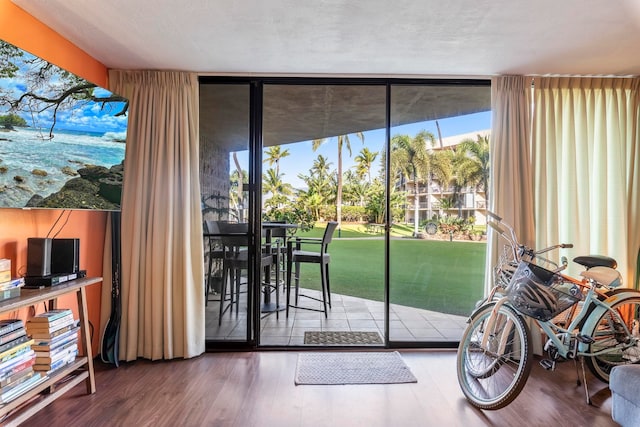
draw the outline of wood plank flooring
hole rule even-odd
[[[209,353],[191,360],[152,362],[141,360],[114,368],[96,362],[97,393],[86,396],[84,386],[79,386],[29,420],[26,425],[35,426],[259,426],[264,427],[367,426],[546,426],[616,426],[610,417],[611,399],[607,386],[587,374],[595,406],[587,406],[582,387],[576,387],[576,373],[573,361],[560,364],[555,372],[546,372],[535,363],[531,376],[521,395],[509,407],[496,411],[479,411],[469,405],[460,391],[455,374],[455,351],[414,350],[401,352],[402,357],[418,379],[418,383],[382,385],[299,386],[293,385],[298,352]]]

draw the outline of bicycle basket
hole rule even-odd
[[[506,290],[507,297],[512,306],[521,313],[541,321],[548,321],[582,299],[582,294],[579,286],[563,280],[561,276],[540,266],[521,260]]]
[[[513,252],[510,246],[505,246],[501,254],[500,254],[498,262],[494,268],[494,285],[504,289],[508,286],[518,266],[518,262],[514,258]]]

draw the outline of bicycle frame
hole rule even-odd
[[[597,379],[607,382],[613,366],[640,362],[640,291],[620,288],[621,276],[615,269],[616,260],[598,255],[576,257],[573,261],[585,267],[579,278],[560,273],[569,265],[565,256],[558,262],[546,255],[550,250],[574,247],[570,244],[560,244],[537,250],[519,243],[514,228],[490,211],[488,225],[510,244],[504,248],[494,269],[494,286],[487,296],[476,305],[461,339],[456,358],[458,381],[465,396],[476,408],[492,410],[500,409],[512,402],[522,390],[530,373],[532,360],[531,330],[537,328],[545,336],[544,355],[539,364],[545,369],[554,370],[557,362],[572,359],[579,361],[582,368],[582,378],[577,381],[583,384],[588,405],[591,401],[585,371],[586,364]]]
[[[514,260],[538,258],[545,262],[557,267],[555,271],[566,281],[587,289],[582,307],[577,314],[572,313],[570,324],[564,328],[552,322],[554,320],[542,321],[532,318],[540,327],[558,351],[558,355],[564,358],[574,358],[578,356],[594,356],[603,355],[616,349],[606,349],[593,353],[588,352],[590,343],[577,340],[582,330],[590,331],[595,329],[597,322],[606,311],[611,311],[623,327],[626,334],[630,335],[630,331],[621,317],[611,306],[618,301],[638,294],[631,292],[622,292],[609,296],[606,292],[599,290],[595,282],[580,280],[558,273],[566,266],[566,262],[561,266],[540,255],[554,249],[572,247],[572,245],[564,244],[555,245],[538,251],[533,251],[518,243],[516,234],[511,226],[502,222],[502,218],[489,212],[490,219],[495,220],[488,223],[492,228],[510,244]],[[495,303],[484,332],[482,339],[482,348],[485,348],[490,337],[494,332],[497,314],[503,304],[509,304],[506,297],[496,298],[495,294],[499,289],[495,287],[479,308],[490,301]],[[499,351],[504,351],[506,343],[500,342]],[[502,341],[504,341],[509,333],[504,333]],[[629,347],[637,344],[633,339]],[[575,306],[567,310],[575,310]],[[513,327],[508,324],[504,328]],[[505,225],[506,230],[500,226]]]
[[[619,300],[639,295],[637,293],[631,292],[622,292],[614,295],[603,301],[597,298],[598,293],[594,286],[590,286],[584,299],[585,302],[580,310],[573,318],[567,327],[562,327],[556,324],[551,320],[544,322],[539,320],[533,319],[540,327],[556,348],[560,356],[566,359],[578,356],[599,356],[616,350],[613,349],[606,349],[593,353],[589,352],[589,343],[580,341],[576,342],[576,346],[572,348],[573,339],[578,337],[581,331],[585,330],[589,331],[595,328],[598,321],[604,313],[608,311],[612,313],[624,329],[625,334],[632,335],[624,320],[617,311],[610,307]],[[627,347],[632,347],[636,345],[637,341],[632,340]],[[562,338],[570,338],[566,343]]]

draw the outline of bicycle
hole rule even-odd
[[[543,348],[547,356],[539,362],[547,370],[554,370],[557,362],[569,360],[580,361],[587,403],[591,405],[584,365],[600,380],[608,382],[611,369],[617,365],[638,363],[640,359],[640,291],[620,287],[622,281],[613,258],[602,256],[579,256],[572,260],[586,268],[580,274],[583,278],[575,278],[561,273],[569,264],[564,256],[559,264],[547,258],[546,252],[561,248],[572,248],[572,244],[557,244],[537,251],[518,242],[514,229],[497,215],[489,212],[488,225],[508,242],[494,271],[495,286],[486,298],[479,302],[468,320],[468,324],[461,339],[456,358],[458,382],[467,400],[480,409],[493,410],[505,407],[517,397],[527,381],[532,365],[532,340],[526,319],[531,319],[547,337]]]

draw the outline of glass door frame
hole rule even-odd
[[[260,273],[262,184],[263,118],[263,87],[268,84],[289,85],[355,85],[384,86],[386,91],[385,106],[385,152],[389,154],[391,146],[391,94],[393,86],[491,86],[490,79],[454,79],[356,78],[280,77],[251,77],[200,76],[198,84],[248,84],[250,89],[249,140],[249,189],[248,193],[249,203],[248,219],[249,227],[249,262],[251,267],[248,272],[248,281],[253,285],[248,287],[248,304],[246,341],[207,340],[206,345],[207,350],[269,348],[260,345],[260,334],[259,327],[261,319],[260,306],[260,283],[254,280]],[[383,348],[446,348],[457,347],[457,343],[446,342],[402,341],[390,341],[390,226],[392,221],[390,193],[392,183],[388,172],[390,168],[390,155],[385,155],[385,198],[384,255],[384,340]],[[294,350],[300,347],[277,347]],[[325,347],[330,350],[336,347]]]

